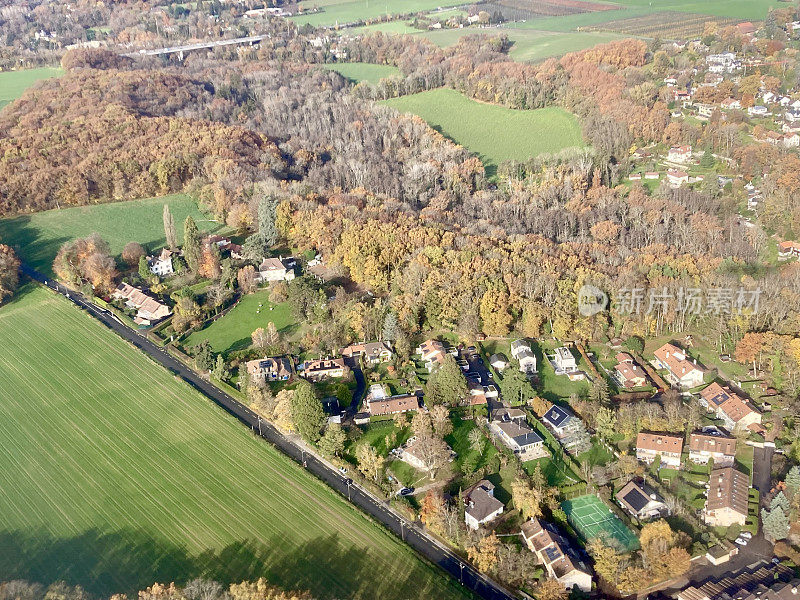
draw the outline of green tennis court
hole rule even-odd
[[[624,551],[631,551],[639,547],[639,542],[636,536],[611,510],[603,501],[596,496],[591,494],[564,501],[562,507],[572,525],[587,542],[595,538],[599,538],[607,543],[615,540]]]

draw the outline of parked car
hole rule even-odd
[[[753,535],[751,532],[747,531],[742,531],[739,536],[739,537],[744,538],[749,540],[752,539]]]
[[[414,487],[409,487],[405,488],[402,488],[399,493],[399,495],[404,496],[412,495],[415,489]]]
[[[742,546],[746,546],[748,542],[748,540],[741,537],[738,537],[735,541],[736,544]]]

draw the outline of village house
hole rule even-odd
[[[431,339],[424,342],[416,349],[416,353],[420,356],[425,365],[427,370],[431,372],[443,363],[447,353],[447,351],[443,343],[438,340]]]
[[[416,436],[412,436],[402,448],[398,455],[399,459],[419,470],[425,472],[429,472],[430,470],[422,452],[421,446],[417,442]],[[455,455],[453,454],[451,449],[451,456]]]
[[[159,302],[142,291],[126,283],[121,283],[112,294],[112,298],[124,300],[127,307],[137,310],[137,314],[134,320],[135,324],[148,326],[155,322],[165,318],[171,314],[170,308]]]
[[[769,111],[767,107],[760,105],[748,107],[747,111],[750,116],[759,117],[764,117],[768,115]]]
[[[319,359],[307,361],[298,370],[305,379],[312,382],[317,382],[331,378],[341,378],[348,374],[350,370],[346,365],[343,358],[329,358],[327,359]]]
[[[577,363],[574,356],[568,348],[564,346],[555,349],[553,358],[556,374],[568,374],[577,371]]]
[[[642,174],[640,173],[631,173],[627,178],[631,181],[641,181],[642,179]]]
[[[656,457],[660,457],[660,465],[676,468],[680,468],[683,445],[683,437],[669,434],[659,434],[640,432],[637,437],[636,446],[636,455],[637,459],[648,464],[653,463]]]
[[[149,256],[146,258],[149,271],[155,275],[162,277],[170,275],[174,273],[172,257],[174,253],[165,247],[158,256]]]
[[[689,179],[688,173],[681,170],[671,169],[667,171],[667,179],[671,187],[676,188],[680,187],[683,183],[688,183]]]
[[[800,587],[800,579],[796,578],[794,568],[781,564],[767,564],[754,571],[746,569],[722,578],[712,578],[698,586],[690,585],[678,593],[677,600],[797,600]]]
[[[496,421],[491,424],[491,428],[504,444],[516,454],[523,461],[531,460],[549,455],[547,451],[544,447],[543,439],[531,428],[528,425],[524,419],[511,419],[507,421]]]
[[[619,505],[633,517],[642,520],[660,518],[669,515],[669,510],[667,506],[654,490],[644,484],[639,484],[635,480],[631,480],[616,493],[615,497]]]
[[[784,260],[792,258],[800,258],[800,243],[793,241],[783,241],[778,244],[778,258]]]
[[[741,61],[737,58],[736,54],[732,52],[723,52],[725,53],[713,54],[709,54],[706,58],[709,73],[732,73],[740,69],[742,65]]]
[[[539,519],[532,518],[522,525],[521,534],[529,550],[535,554],[538,560],[545,568],[549,576],[559,582],[565,589],[569,590],[576,587],[584,592],[590,592],[592,587],[592,576],[590,570],[563,536],[558,533],[554,526],[545,523]]]
[[[390,361],[393,357],[393,352],[388,343],[380,341],[374,342],[362,342],[345,347],[341,351],[342,356],[349,358],[361,356],[367,364],[372,365]]]
[[[685,163],[691,160],[692,154],[692,147],[689,145],[683,145],[681,146],[674,146],[669,149],[667,156],[667,160],[671,162]]]
[[[520,339],[511,342],[510,351],[513,358],[518,361],[520,371],[527,374],[535,374],[537,371],[537,361],[530,345],[524,339]]]
[[[468,389],[469,393],[465,399],[463,404],[467,406],[485,406],[487,402],[486,388],[479,383],[470,381],[468,384]]]
[[[590,437],[583,422],[568,409],[554,404],[542,417],[542,422],[553,434],[559,442],[570,455],[577,455],[591,448]]]
[[[246,364],[246,369],[251,382],[258,385],[263,385],[268,382],[283,381],[288,381],[292,375],[292,368],[289,359],[284,357],[264,357],[266,358],[248,361]]]
[[[489,359],[489,364],[497,371],[501,372],[505,370],[509,365],[509,360],[504,354],[500,353],[496,353],[491,355]]]
[[[655,359],[654,364],[656,368],[665,370],[667,373],[667,378],[671,384],[683,389],[687,389],[696,387],[702,384],[704,380],[705,370],[697,365],[696,360],[690,360],[684,351],[671,343],[667,343],[654,352]]]
[[[228,252],[233,259],[243,259],[242,246],[238,244],[232,243],[230,239],[220,235],[210,235],[207,241],[212,244],[216,244],[218,248],[222,251]]]
[[[721,102],[721,108],[725,110],[741,110],[741,102],[734,98],[727,98]]]
[[[504,511],[504,504],[494,497],[494,486],[489,480],[481,480],[466,490],[463,495],[465,506],[465,522],[471,529],[476,530],[498,517]]]
[[[644,179],[647,180],[658,180],[660,177],[659,173],[654,171],[649,171],[644,173]]]
[[[744,525],[748,514],[749,488],[749,477],[730,466],[718,469],[714,469],[710,475],[708,492],[703,514],[704,522],[710,526],[727,527],[734,524]]]
[[[800,147],[800,136],[795,132],[783,134],[782,140],[782,144],[784,148],[795,148]]]
[[[257,279],[261,282],[292,281],[295,277],[294,266],[295,260],[290,258],[285,259],[281,258],[265,258],[258,267],[258,272]]]
[[[706,119],[710,118],[713,113],[716,109],[716,105],[711,104],[700,103],[695,105],[697,109],[698,117],[702,119]]]
[[[367,412],[372,416],[385,416],[419,410],[419,397],[412,394],[404,394],[392,396],[386,395],[385,390],[381,385],[374,385],[370,387],[370,392],[367,397]]]
[[[723,420],[726,428],[730,430],[749,428],[754,431],[760,430],[762,415],[751,403],[728,388],[723,388],[718,382],[714,382],[701,391],[699,399],[701,405],[713,412],[717,418]]]
[[[647,382],[644,370],[638,366],[632,356],[623,352],[621,352],[616,355],[617,364],[614,368],[614,375],[619,384],[626,389],[645,386]]]
[[[717,430],[714,432],[694,432],[690,434],[689,449],[689,460],[695,463],[702,464],[707,464],[709,460],[713,460],[713,466],[718,467],[733,466],[736,451],[737,441],[735,438],[726,436]]]

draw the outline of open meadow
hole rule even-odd
[[[539,154],[556,152],[565,148],[584,145],[580,126],[576,117],[563,109],[552,107],[535,110],[514,110],[499,106],[477,102],[456,91],[448,89],[436,89],[381,102],[400,111],[417,114],[444,135],[478,155],[486,167],[488,176],[493,176],[500,162],[511,159],[522,161]]]
[[[7,104],[20,97],[25,90],[39,80],[60,76],[63,72],[60,68],[42,67],[31,69],[0,72],[0,109]]]
[[[355,83],[363,81],[374,84],[378,83],[381,79],[391,77],[400,74],[399,68],[393,66],[359,62],[354,63],[336,63],[323,65],[323,68],[335,71],[351,81]]]
[[[394,0],[384,2],[373,0],[328,0],[324,2],[311,3],[320,6],[320,12],[309,12],[289,17],[299,24],[309,24],[315,26],[327,26],[342,25],[366,19],[375,18],[384,15],[394,15],[407,14],[433,10],[442,7],[457,6],[463,4],[455,0]]]
[[[131,593],[157,581],[181,583],[198,576],[226,582],[265,578],[290,589],[309,589],[317,599],[409,600],[465,598],[459,586],[422,561],[412,551],[266,443],[256,439],[234,419],[65,300],[43,288],[27,284],[0,312],[0,477],[0,580],[26,579],[46,584],[58,580],[81,585],[91,594]]]
[[[184,194],[175,194],[169,196],[122,202],[58,209],[0,220],[0,240],[16,249],[23,261],[46,274],[52,275],[52,263],[60,247],[64,242],[98,232],[109,244],[113,255],[119,255],[127,242],[136,241],[152,251],[156,251],[165,244],[163,221],[163,205],[168,204],[173,215],[179,240],[183,235],[183,223],[188,215],[192,216],[201,231],[214,231],[223,227],[200,211],[195,200]]]

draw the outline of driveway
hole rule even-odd
[[[771,463],[774,452],[774,448],[770,447],[759,448],[755,446],[753,461],[752,486],[759,490],[762,499],[764,499],[771,489]]]
[[[358,411],[359,404],[364,395],[366,388],[366,384],[364,375],[358,357],[351,357],[349,358],[345,358],[345,363],[353,372],[356,383],[356,388],[353,393],[352,401],[345,411],[345,414],[350,417],[354,416]]]

